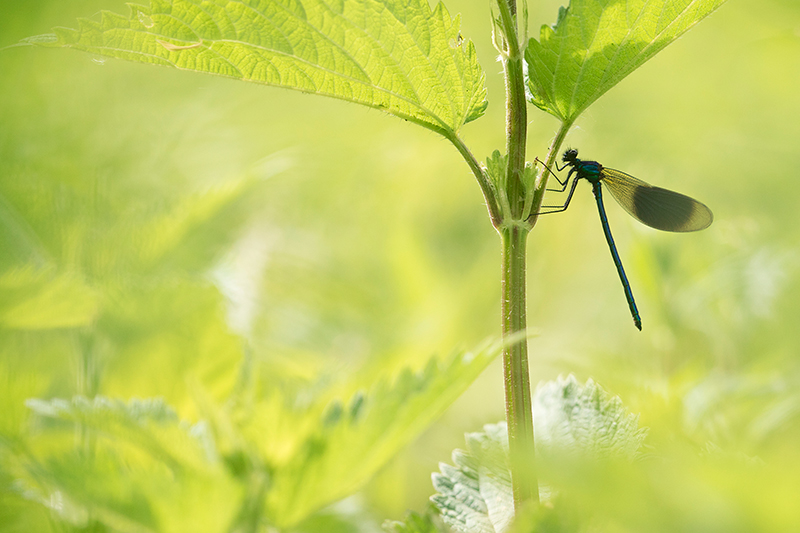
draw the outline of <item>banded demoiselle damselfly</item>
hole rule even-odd
[[[604,233],[623,287],[628,305],[636,327],[642,329],[641,319],[611,232],[603,202],[601,184],[605,185],[620,205],[633,217],[646,225],[659,230],[675,232],[691,232],[707,228],[713,222],[713,214],[707,206],[700,202],[682,194],[658,187],[654,187],[626,173],[605,167],[598,162],[582,160],[577,157],[578,151],[570,148],[563,155],[564,167],[555,167],[560,171],[570,167],[566,180],[562,182],[555,173],[551,172],[561,186],[556,192],[563,192],[567,189],[570,179],[575,176],[564,204],[559,206],[543,206],[539,214],[547,214],[565,211],[569,205],[579,180],[584,178],[592,185]]]

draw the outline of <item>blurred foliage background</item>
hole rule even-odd
[[[245,357],[265,363],[264,381],[299,398],[319,392],[339,398],[405,366],[422,367],[431,355],[473,345],[499,332],[499,240],[489,223],[477,185],[452,146],[428,131],[352,104],[179,71],[94,58],[82,53],[26,47],[0,50],[0,431],[21,436],[33,423],[24,399],[100,394],[122,398],[162,396],[184,419],[197,420],[192,382],[220,401],[234,389]],[[796,205],[800,196],[800,5],[794,0],[733,0],[607,94],[585,113],[566,141],[583,156],[702,200],[715,212],[715,222],[707,231],[686,235],[663,234],[639,225],[614,205],[608,213],[644,320],[642,334],[632,326],[587,186],[581,186],[569,212],[541,218],[529,239],[529,324],[539,332],[530,344],[533,383],[571,372],[583,379],[591,377],[616,394],[650,427],[650,443],[708,444],[800,474],[800,328],[800,216]],[[384,468],[355,502],[375,522],[426,506],[432,471],[461,443],[463,433],[503,418],[502,371],[497,361],[445,415]],[[485,1],[447,1],[450,13],[462,13],[463,36],[474,41],[487,76],[490,106],[485,117],[464,127],[464,138],[480,159],[504,145],[503,81],[491,42],[489,8]],[[125,3],[114,0],[0,0],[0,48],[105,8],[125,13]],[[557,123],[531,107],[528,158],[543,157]],[[530,1],[532,35],[555,19],[560,1]],[[24,504],[6,496],[6,509]]]

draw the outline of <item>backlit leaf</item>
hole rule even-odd
[[[543,472],[547,472],[549,463],[566,458],[595,464],[609,458],[620,458],[626,461],[636,456],[646,435],[646,430],[638,427],[638,416],[629,413],[619,398],[611,395],[591,380],[581,386],[572,375],[538,385],[533,401],[537,454]],[[506,422],[484,426],[484,432],[466,434],[467,451],[455,450],[452,455],[453,465],[440,464],[441,473],[433,474],[433,484],[438,493],[431,498],[447,524],[459,533],[503,533],[510,530],[515,515],[510,472],[508,468],[508,434]],[[551,500],[550,488],[542,486],[539,493],[543,500]],[[536,519],[549,520],[554,517],[547,516]]]
[[[376,108],[442,133],[457,131],[463,124],[481,116],[486,106],[484,74],[478,64],[474,46],[470,41],[454,47],[449,43],[462,41],[459,16],[452,19],[441,2],[432,11],[426,0],[340,0],[326,3],[319,0],[154,0],[150,6],[132,5],[129,17],[103,11],[99,22],[81,18],[78,29],[55,28],[55,43],[36,38],[25,41],[44,46],[70,47],[105,56],[207,73],[334,97]]]
[[[274,465],[274,475],[267,499],[267,512],[272,522],[285,527],[296,524],[312,512],[357,490],[405,445],[427,427],[463,392],[499,353],[502,347],[501,343],[491,343],[474,352],[458,352],[443,361],[434,356],[423,370],[416,372],[406,369],[394,381],[380,380],[368,392],[356,395],[345,405],[330,404],[322,415],[323,427],[319,425],[318,418],[298,417],[297,413],[285,412],[281,416],[290,418],[286,428],[308,432],[302,439],[285,433],[273,439],[268,461]],[[256,415],[269,424],[265,430],[255,426],[248,428],[248,433],[265,434],[281,421]],[[281,443],[285,457],[282,465],[275,464],[280,460],[276,446]],[[296,448],[289,452],[290,445]]]
[[[539,41],[530,38],[525,56],[528,67],[530,99],[533,104],[569,124],[595,100],[726,1],[720,0],[572,0],[567,8],[561,8],[557,22],[553,27],[542,25]]]

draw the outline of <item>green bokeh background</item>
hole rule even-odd
[[[499,331],[499,239],[489,222],[478,186],[453,147],[434,134],[384,114],[338,101],[186,72],[95,58],[78,52],[20,47],[0,50],[0,298],[0,428],[7,433],[23,432],[28,418],[24,398],[103,394],[125,398],[163,396],[187,419],[197,416],[185,382],[196,379],[220,400],[233,388],[244,348],[273,367],[276,386],[301,391],[329,385],[345,396],[355,374],[364,382],[407,365],[422,366],[431,354],[472,346]],[[539,332],[529,343],[533,383],[567,373],[594,379],[621,397],[657,440],[677,427],[695,440],[797,468],[800,413],[800,254],[800,179],[800,5],[794,0],[732,0],[604,96],[582,116],[566,140],[584,157],[700,199],[714,210],[715,222],[707,231],[685,235],[660,233],[640,225],[612,204],[608,215],[642,313],[644,331],[633,328],[587,185],[581,186],[569,212],[541,218],[529,239],[528,324]],[[498,362],[431,428],[381,472],[359,501],[377,520],[424,507],[431,489],[429,476],[470,431],[503,418],[502,372]],[[484,1],[447,1],[450,13],[462,13],[462,35],[474,41],[487,76],[490,103],[486,116],[464,127],[464,139],[480,159],[504,145],[503,81],[490,36],[489,7]],[[0,0],[0,47],[106,9],[125,13],[125,3],[112,0]],[[159,232],[193,211],[185,206],[232,188],[237,199],[185,239]],[[542,158],[558,123],[531,106],[528,153]],[[531,29],[554,22],[560,1],[530,1]],[[35,323],[17,323],[20,301]],[[40,288],[63,279],[53,294]]]

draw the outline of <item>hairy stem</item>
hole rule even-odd
[[[527,340],[523,338],[505,347],[503,362],[507,420],[509,436],[509,447],[515,508],[519,509],[522,504],[532,501],[538,501],[538,488],[535,469],[534,435],[527,350]],[[507,338],[526,329],[526,245],[529,228],[525,223],[503,226],[500,231],[502,240],[502,301],[501,308],[503,337]]]
[[[534,225],[537,218],[542,203],[550,173],[547,169],[553,169],[556,158],[560,150],[567,133],[572,125],[572,122],[562,122],[560,127],[550,146],[546,160],[543,165],[547,166],[540,171],[536,186],[529,222]]]
[[[524,204],[525,190],[522,179],[525,162],[525,154],[527,127],[527,103],[525,97],[525,89],[523,71],[523,56],[520,49],[517,33],[516,7],[515,0],[499,0],[500,15],[506,46],[503,56],[503,63],[506,85],[506,146],[508,158],[507,177],[507,194],[510,203],[512,216],[516,219],[520,218]]]
[[[505,340],[526,330],[526,246],[530,225],[523,217],[526,193],[523,179],[527,126],[527,107],[523,71],[523,56],[520,50],[516,12],[516,0],[498,0],[504,44],[502,54],[506,86],[506,108],[507,158],[506,193],[510,207],[510,220],[505,220],[499,229],[502,241],[502,333]],[[516,510],[528,502],[538,502],[538,485],[535,468],[535,448],[527,348],[527,338],[507,344],[503,356],[506,411],[514,502]]]
[[[501,211],[498,201],[498,194],[488,177],[484,172],[477,160],[458,135],[454,132],[448,132],[444,135],[457,149],[469,166],[476,178],[482,191],[490,216],[492,223],[495,228],[499,227],[502,218]]]

